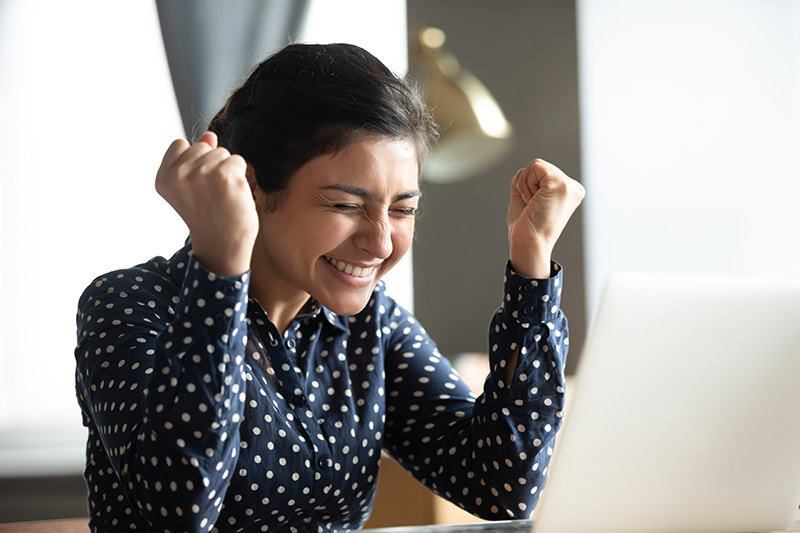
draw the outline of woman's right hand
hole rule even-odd
[[[208,131],[192,146],[184,139],[175,140],[166,152],[157,174],[155,184],[157,192],[170,204],[186,223],[191,233],[193,252],[196,258],[207,269],[220,276],[239,276],[248,271],[259,224],[254,198],[246,175],[247,163],[240,155],[231,155],[225,148],[217,147],[217,135]]]

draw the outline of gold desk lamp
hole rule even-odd
[[[485,86],[470,72],[461,67],[455,56],[444,50],[445,34],[439,28],[425,27],[420,30],[412,41],[412,49],[409,56],[410,76],[416,78],[423,96],[440,128],[440,137],[422,171],[423,180],[433,183],[448,183],[465,179],[486,171],[505,157],[513,145],[513,130],[496,101]]]

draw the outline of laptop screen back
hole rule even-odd
[[[800,501],[800,281],[652,274],[617,275],[607,286],[578,367],[571,405],[556,447],[549,480],[536,514],[535,533],[604,532],[624,533],[769,531],[788,528]]]

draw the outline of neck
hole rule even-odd
[[[272,298],[268,290],[259,286],[255,276],[251,280],[249,296],[258,301],[270,319],[282,335],[285,333],[289,325],[292,321],[302,310],[308,302],[309,296],[291,301],[283,301],[278,299]]]
[[[274,280],[279,279],[279,274],[275,273],[269,262],[260,251],[257,243],[252,256],[251,265],[251,277],[249,289],[249,296],[257,300],[267,314],[269,318],[283,335],[292,320],[300,313],[310,299],[310,295],[300,290],[285,291],[279,286],[275,286]]]

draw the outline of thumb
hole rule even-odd
[[[218,139],[217,135],[213,132],[207,131],[198,139],[197,143],[203,142],[208,145],[212,148],[216,148],[218,144]]]

